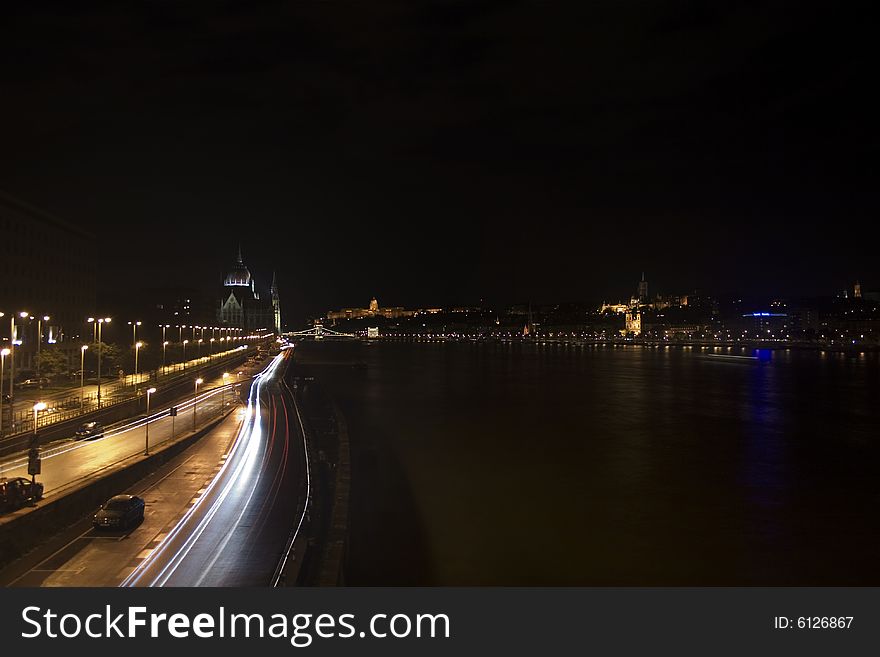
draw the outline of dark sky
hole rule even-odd
[[[0,188],[90,229],[96,234],[109,293],[124,285],[184,283],[212,289],[241,240],[246,261],[263,280],[277,267],[287,310],[297,315],[365,302],[375,293],[383,304],[416,306],[493,301],[590,301],[629,295],[643,269],[656,290],[783,294],[832,293],[858,277],[870,288],[880,286],[877,244],[867,236],[878,216],[876,66],[871,21],[836,3],[621,2],[351,0],[27,3],[5,10],[1,28]]]

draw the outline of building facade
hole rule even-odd
[[[408,310],[402,307],[381,307],[374,296],[370,302],[367,308],[345,308],[327,313],[326,318],[331,321],[358,319],[381,317],[388,319],[395,319],[412,317],[420,311],[412,310]]]
[[[239,328],[248,331],[269,330],[281,333],[281,307],[277,281],[274,276],[267,299],[262,296],[251,273],[243,261],[240,247],[235,262],[225,275],[217,312],[217,320],[221,326]]]

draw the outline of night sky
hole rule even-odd
[[[26,2],[4,10],[1,29],[0,188],[91,230],[99,243],[103,292],[116,293],[124,286],[182,284],[214,289],[240,240],[246,261],[263,282],[277,268],[286,311],[298,317],[336,307],[365,304],[373,294],[385,305],[430,306],[449,304],[609,300],[630,295],[643,269],[656,291],[796,295],[834,293],[858,277],[868,289],[880,287],[880,257],[868,233],[878,218],[876,77],[872,22],[835,3],[607,2],[374,0],[249,2]]]

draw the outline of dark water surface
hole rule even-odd
[[[697,348],[579,347],[461,343],[323,343],[306,343],[297,348],[297,361],[310,367],[347,416],[352,443],[352,520],[346,582],[352,585],[545,585],[880,584],[880,367],[876,356],[850,357],[809,352],[774,352],[769,362],[718,360]]]

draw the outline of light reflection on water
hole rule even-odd
[[[310,361],[349,417],[353,450],[353,489],[349,584],[493,584],[498,585],[661,584],[880,584],[878,560],[880,478],[878,358],[874,355],[856,357],[780,350],[756,360],[717,360],[701,349],[499,344],[324,343],[303,345],[296,357],[307,365]]]

